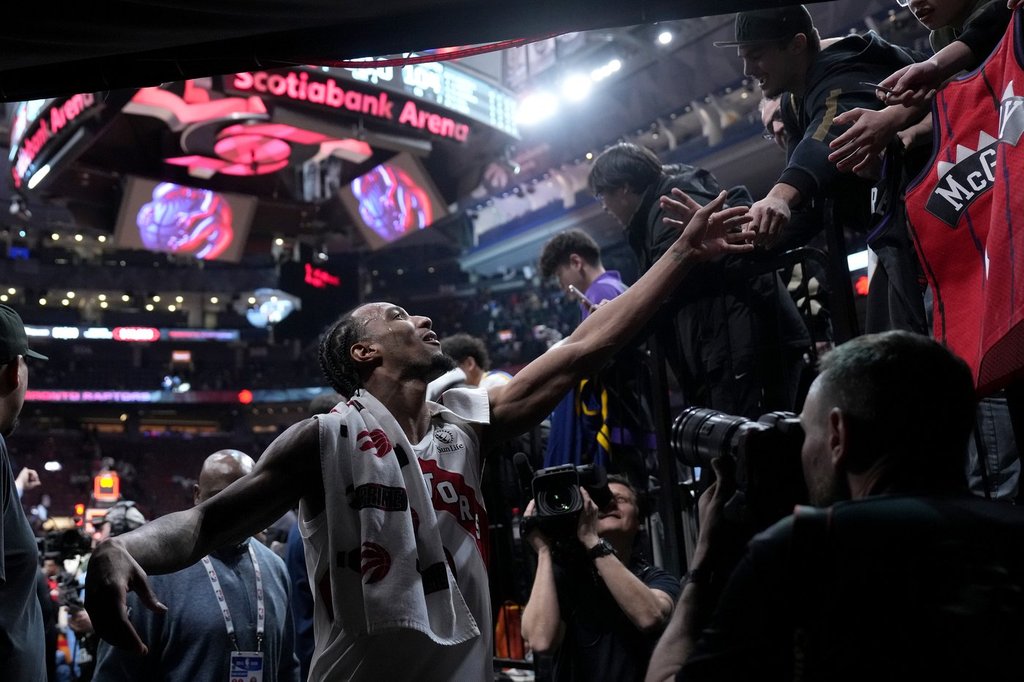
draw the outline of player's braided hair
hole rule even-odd
[[[351,398],[358,389],[363,387],[357,364],[352,359],[350,352],[352,345],[359,341],[364,331],[365,321],[354,317],[354,310],[345,314],[328,329],[321,338],[318,353],[318,358],[323,375],[333,389],[346,398]]]

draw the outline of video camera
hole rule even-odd
[[[37,538],[40,554],[45,557],[57,559],[61,562],[91,553],[91,539],[84,534],[80,529],[73,527],[60,530],[49,531],[41,538]]]
[[[580,491],[581,487],[585,489],[599,509],[605,508],[611,501],[612,495],[607,482],[607,474],[604,468],[598,465],[586,465],[578,466],[570,464],[537,470],[532,479],[533,496],[535,501],[536,515],[531,517],[540,529],[554,541],[565,540],[575,537],[578,519],[583,507],[583,497]]]
[[[706,408],[693,407],[685,409],[675,420],[671,428],[670,449],[681,462],[692,467],[710,467],[712,460],[724,455],[734,461],[737,492],[725,506],[726,518],[745,525],[756,533],[793,512],[794,505],[806,503],[807,494],[800,457],[804,434],[797,415],[789,412],[774,412],[763,415],[757,422],[741,417],[728,415]]]

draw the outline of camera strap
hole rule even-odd
[[[828,552],[832,515],[832,509],[818,509],[803,505],[796,505],[794,512],[791,552],[791,593],[794,597],[795,608],[793,638],[793,682],[800,682],[808,678],[809,638],[819,625],[814,616],[822,592],[824,572],[821,568],[824,563],[823,558]]]

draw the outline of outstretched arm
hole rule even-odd
[[[148,650],[127,618],[126,593],[133,590],[148,608],[159,611],[166,610],[148,585],[146,573],[169,573],[191,565],[213,550],[248,537],[268,526],[320,482],[318,424],[311,419],[292,426],[276,439],[260,458],[253,471],[208,500],[188,510],[163,516],[129,533],[112,538],[97,547],[90,560],[86,581],[86,605],[97,634],[112,644],[144,653]]]
[[[689,214],[689,219],[676,242],[629,290],[601,307],[591,315],[561,344],[551,349],[525,367],[509,383],[490,390],[491,421],[484,432],[487,444],[497,443],[527,430],[549,413],[575,381],[603,366],[652,318],[695,263],[713,258],[722,254],[748,251],[754,247],[746,243],[753,235],[746,231],[729,231],[744,221],[745,207],[721,210],[726,198],[725,191],[705,207],[700,207],[682,192],[674,189],[679,202],[662,196],[662,206],[676,215]]]

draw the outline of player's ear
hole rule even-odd
[[[353,360],[358,363],[372,362],[380,357],[380,352],[376,344],[368,340],[365,340],[354,343],[350,349],[350,354]]]

